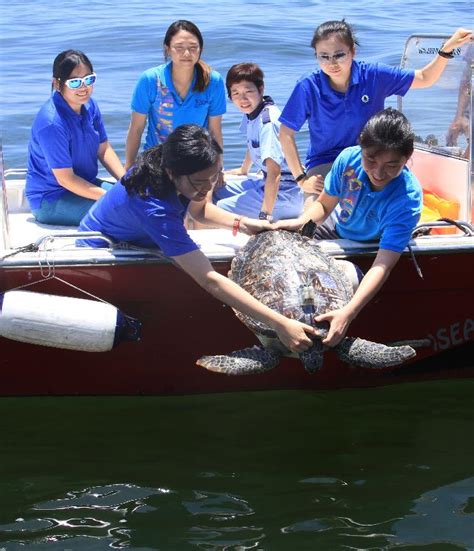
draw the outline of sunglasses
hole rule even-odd
[[[93,85],[96,81],[97,77],[95,73],[90,74],[83,77],[78,77],[65,80],[65,84],[68,88],[73,89],[78,89],[82,87],[82,85],[89,86]]]
[[[348,52],[341,52],[335,54],[331,56],[326,54],[315,54],[318,61],[322,64],[336,63],[343,62],[346,58],[348,56]]]

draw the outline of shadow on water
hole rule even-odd
[[[386,549],[392,548],[442,550],[473,549],[474,536],[474,455],[472,398],[474,381],[444,381],[374,389],[325,392],[278,392],[227,394],[194,397],[90,398],[47,398],[1,399],[0,408],[2,438],[0,466],[0,549],[15,551],[20,549],[99,550],[112,548],[241,550],[246,549]]]

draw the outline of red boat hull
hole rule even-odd
[[[134,343],[122,343],[110,352],[96,353],[69,351],[27,344],[0,338],[0,395],[64,395],[157,394],[164,395],[270,389],[320,389],[382,385],[404,381],[450,377],[472,377],[474,373],[474,324],[471,313],[474,297],[472,253],[418,255],[418,259],[424,278],[418,277],[410,256],[403,256],[378,297],[367,306],[350,328],[350,335],[385,343],[409,339],[430,339],[431,346],[418,349],[416,359],[402,366],[383,370],[353,368],[340,362],[333,352],[326,352],[323,367],[316,375],[307,374],[300,362],[294,359],[284,359],[278,367],[264,374],[249,376],[228,376],[209,372],[194,365],[201,355],[225,353],[257,343],[257,339],[234,315],[232,309],[220,303],[196,285],[192,279],[172,265],[165,263],[133,263],[120,265],[56,267],[57,276],[114,304],[124,312],[140,320],[143,324],[141,341]],[[37,268],[9,268],[0,271],[0,288],[5,291],[41,278]],[[28,289],[39,292],[82,297],[54,278]],[[372,256],[353,258],[365,270],[371,265]],[[228,273],[229,262],[214,264],[221,273]]]

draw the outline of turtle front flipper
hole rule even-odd
[[[204,356],[197,360],[196,365],[200,366],[212,371],[229,375],[243,375],[263,373],[272,369],[277,366],[282,356],[279,352],[256,346],[232,352],[227,355]]]
[[[358,338],[346,337],[334,349],[342,361],[360,367],[380,369],[399,365],[416,356],[416,351],[410,346],[389,346],[382,344],[372,342]]]
[[[323,364],[323,346],[320,340],[318,339],[313,341],[313,345],[307,350],[299,354],[298,355],[300,359],[303,364],[305,369],[308,373],[313,374],[321,368]]]

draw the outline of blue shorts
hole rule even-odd
[[[233,179],[227,175],[226,185],[214,192],[213,197],[213,202],[219,207],[227,211],[252,218],[257,218],[262,208],[264,193],[264,179],[258,178],[249,178],[245,179],[237,178]],[[291,182],[287,183],[283,181],[280,186],[272,214],[273,220],[296,218],[302,213],[304,202],[304,195],[300,187]]]
[[[37,222],[45,224],[55,225],[78,226],[81,220],[96,201],[92,199],[88,199],[66,190],[59,198],[53,201],[49,201],[43,198],[39,209],[32,209],[32,212]],[[100,179],[96,179],[95,183],[103,189],[108,190],[114,185],[110,182],[104,181]]]

